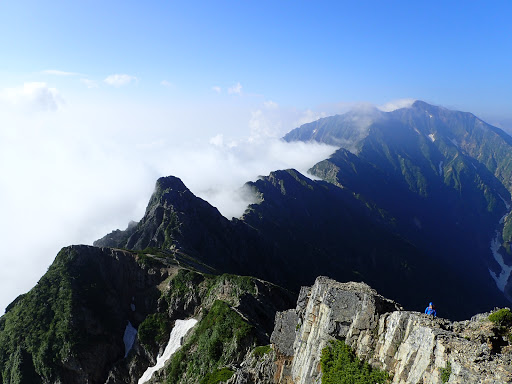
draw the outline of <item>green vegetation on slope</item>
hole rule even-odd
[[[211,373],[206,375],[200,383],[201,384],[215,384],[226,381],[232,377],[234,373],[233,371],[228,368],[223,368],[215,371]]]
[[[263,356],[267,354],[271,351],[271,346],[269,345],[265,345],[267,346],[259,346],[255,348],[254,349],[252,352],[254,356],[258,358],[258,359],[263,357]]]
[[[448,382],[451,374],[452,369],[451,368],[451,363],[449,362],[448,361],[445,368],[441,368],[441,381],[444,383]]]
[[[364,384],[387,383],[389,378],[387,373],[373,368],[367,363],[360,360],[351,349],[342,341],[337,340],[332,342],[322,350],[321,362],[322,376],[322,384]]]
[[[165,297],[168,303],[177,298],[181,298],[196,292],[201,298],[202,303],[206,301],[221,287],[229,284],[230,288],[229,296],[226,300],[231,300],[230,304],[234,304],[237,299],[245,294],[257,295],[257,290],[253,278],[248,276],[242,276],[229,274],[215,275],[205,274],[186,269],[180,269],[176,275],[169,281],[169,292]]]
[[[203,378],[222,367],[227,365],[237,358],[240,345],[249,345],[253,343],[252,326],[246,322],[243,318],[224,301],[216,300],[206,316],[196,325],[190,338],[180,350],[174,354],[167,369],[167,383],[177,383],[185,376],[189,378]]]
[[[58,376],[57,367],[60,362],[70,358],[72,347],[77,341],[73,332],[71,322],[72,301],[71,278],[67,265],[69,260],[74,256],[73,250],[63,249],[57,256],[55,261],[33,289],[16,302],[0,320],[0,369],[3,382],[27,382],[28,378],[42,377],[46,381],[50,382]]]
[[[507,326],[512,325],[512,313],[509,309],[505,308],[503,308],[493,313],[488,317],[490,321],[498,325],[499,326]]]
[[[155,341],[158,343],[162,343],[166,341],[172,328],[170,322],[168,318],[165,314],[160,313],[156,313],[147,316],[145,320],[141,323],[138,329],[138,338],[142,345],[147,346]]]
[[[503,243],[508,245],[509,246],[505,246],[506,251],[510,254],[512,250],[509,244],[506,243],[508,243],[512,242],[512,214],[510,214],[506,217],[505,221],[504,226],[502,233]]]

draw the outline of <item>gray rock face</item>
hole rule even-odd
[[[270,352],[260,357],[256,356],[252,351],[249,351],[244,360],[240,368],[236,370],[234,374],[226,383],[229,384],[251,384],[270,383],[274,382],[276,366],[274,362],[276,358],[275,351],[271,350]]]
[[[294,309],[286,311],[280,312],[276,314],[274,331],[271,336],[271,342],[275,345],[279,346],[279,352],[285,356],[293,356],[294,352],[293,346],[295,341],[295,332],[297,328],[299,317]]]
[[[439,318],[433,319],[417,312],[403,311],[398,304],[379,295],[365,283],[340,283],[325,277],[319,277],[310,289],[305,288],[301,292],[296,309],[278,313],[274,332],[271,339],[276,353],[276,383],[321,383],[320,359],[322,350],[330,340],[341,339],[354,350],[359,357],[366,360],[375,367],[386,370],[394,383],[441,383],[441,372],[450,362],[451,368],[449,383],[512,383],[512,348],[496,326],[488,321],[485,314],[468,321],[455,323]]]

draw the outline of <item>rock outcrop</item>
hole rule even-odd
[[[359,357],[367,361],[373,366],[387,371],[393,383],[442,383],[441,375],[444,371],[449,383],[510,383],[512,379],[512,348],[502,329],[488,320],[488,314],[474,316],[470,321],[454,322],[438,318],[431,318],[417,312],[404,311],[398,304],[381,296],[364,283],[340,283],[325,277],[318,277],[313,287],[301,289],[296,309],[278,313],[271,340],[276,356],[275,383],[321,383],[320,359],[322,350],[330,340],[342,340],[354,350]]]
[[[276,366],[275,362],[276,356],[274,350],[270,349],[267,353],[260,355],[253,350],[248,352],[243,361],[240,368],[234,374],[225,384],[250,384],[269,383],[273,383],[276,372]]]

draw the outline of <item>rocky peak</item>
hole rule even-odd
[[[187,203],[198,198],[185,186],[185,184],[180,179],[174,176],[169,176],[165,177],[162,177],[157,180],[154,191],[147,208],[146,214],[150,211],[153,206],[159,204],[163,205],[170,203],[178,207],[188,205]]]
[[[204,200],[194,195],[178,177],[169,176],[158,179],[153,193],[147,206],[145,215],[137,225],[129,227],[124,231],[116,231],[95,242],[94,246],[104,246],[117,247],[140,250],[150,247],[155,247],[165,249],[182,249],[188,252],[196,253],[209,241],[206,234],[215,233],[214,228],[220,229],[228,225],[229,221],[221,215],[217,209]]]
[[[296,309],[278,313],[276,317],[275,328],[271,338],[277,358],[275,383],[321,383],[320,359],[322,351],[331,340],[342,340],[354,350],[359,357],[366,360],[373,366],[388,371],[393,383],[440,383],[442,375],[449,376],[449,382],[458,383],[481,382],[508,383],[512,378],[512,351],[508,341],[499,328],[488,320],[487,314],[476,316],[464,322],[451,322],[445,319],[433,318],[417,312],[404,311],[398,304],[379,295],[364,283],[340,283],[325,277],[318,277],[313,286],[301,289]]]

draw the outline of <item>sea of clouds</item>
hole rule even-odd
[[[317,162],[329,157],[336,148],[316,143],[286,143],[280,139],[289,129],[322,116],[310,110],[280,109],[277,103],[268,101],[232,111],[232,119],[228,108],[173,108],[125,102],[112,103],[69,100],[45,83],[30,83],[0,92],[0,210],[2,214],[0,229],[3,240],[0,303],[2,309],[18,295],[29,290],[44,273],[62,247],[72,244],[89,244],[114,229],[124,229],[130,220],[140,220],[158,177],[172,175],[181,178],[194,194],[207,200],[228,218],[241,216],[253,197],[242,188],[244,183],[278,169],[294,168],[304,173]]]

